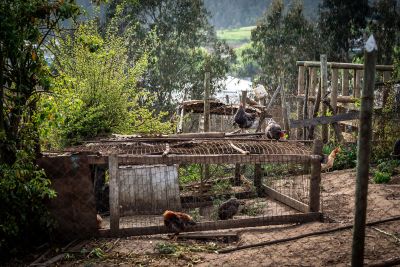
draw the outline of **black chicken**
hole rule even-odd
[[[221,204],[221,205],[218,209],[218,217],[221,221],[222,220],[232,219],[233,217],[238,211],[240,204],[240,203],[236,198],[232,198],[227,201]]]
[[[283,137],[284,137],[284,133],[281,128],[281,126],[277,123],[271,118],[270,118],[268,122],[266,127],[265,132],[268,138],[278,140]]]
[[[242,103],[240,105],[234,117],[234,122],[242,129],[247,129],[253,126],[255,126],[254,125],[256,121],[256,114],[254,113],[247,113],[244,108]]]

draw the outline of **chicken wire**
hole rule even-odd
[[[122,166],[119,167],[119,185],[120,229],[160,226],[164,224],[162,214],[164,210],[170,210],[184,212],[192,216],[197,223],[219,221],[218,212],[220,205],[231,198],[236,198],[240,203],[239,209],[231,219],[236,220],[255,218],[263,218],[267,219],[276,216],[292,215],[303,212],[279,201],[265,193],[260,194],[255,183],[255,164],[209,164],[206,168],[204,164],[188,163],[187,164]],[[297,162],[282,161],[278,158],[273,162],[260,164],[262,172],[261,180],[262,185],[272,189],[281,194],[299,201],[307,207],[309,194],[310,164],[303,161]],[[103,216],[103,227],[109,230],[109,216]],[[253,150],[262,148],[262,145],[252,146]],[[288,171],[281,171],[287,168]]]

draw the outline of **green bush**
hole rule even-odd
[[[385,172],[375,171],[374,175],[373,180],[376,184],[387,183],[390,181],[391,175],[390,173]]]
[[[8,257],[22,250],[30,245],[34,242],[39,243],[48,238],[51,231],[55,225],[55,221],[45,207],[44,202],[45,201],[56,196],[56,192],[49,188],[50,184],[50,180],[46,178],[44,171],[39,169],[35,164],[31,156],[26,151],[17,151],[17,161],[11,166],[4,164],[0,166],[0,257]]]
[[[377,162],[379,163],[377,167],[380,172],[384,172],[389,174],[392,175],[394,174],[394,170],[399,166],[400,166],[400,160],[396,160],[384,159]]]

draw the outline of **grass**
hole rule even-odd
[[[249,27],[244,27],[232,29],[217,30],[217,37],[220,39],[224,40],[230,45],[237,45],[246,43],[250,41],[251,31],[256,27],[254,26],[247,26]]]

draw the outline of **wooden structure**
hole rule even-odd
[[[365,65],[361,64],[330,62],[326,62],[326,58],[323,54],[320,61],[297,61],[298,71],[297,108],[297,120],[290,120],[290,128],[297,128],[297,139],[313,137],[305,134],[309,126],[323,125],[322,132],[322,138],[325,143],[328,138],[327,124],[338,123],[341,127],[342,131],[348,126],[358,131],[359,108],[357,104],[360,98],[362,85],[364,82],[363,71]],[[384,82],[390,81],[393,69],[393,65],[376,65],[376,70],[378,79]],[[387,89],[382,92],[381,101],[375,108],[383,107],[386,103],[388,93]],[[336,134],[336,138],[340,139],[340,135]],[[327,114],[327,110],[330,110],[330,115]],[[304,106],[309,106],[305,110]]]
[[[182,164],[255,164],[261,166],[261,164],[295,164],[311,170],[311,176],[303,175],[298,179],[306,179],[303,184],[300,180],[291,180],[291,187],[278,187],[277,184],[286,186],[289,182],[275,178],[269,181],[260,179],[260,169],[257,170],[259,179],[253,181],[257,192],[261,192],[270,199],[276,201],[294,211],[289,214],[261,216],[222,221],[202,221],[187,231],[192,231],[261,226],[262,225],[309,222],[321,219],[320,206],[320,172],[321,148],[317,146],[314,152],[300,143],[291,141],[281,142],[260,138],[235,136],[229,136],[214,138],[183,138],[173,137],[166,137],[150,138],[138,137],[103,140],[92,142],[82,146],[68,149],[69,152],[78,153],[85,153],[90,165],[108,164],[110,177],[110,228],[99,231],[102,236],[116,236],[154,234],[168,233],[168,231],[163,225],[161,214],[153,218],[156,223],[148,224],[144,223],[129,227],[120,227],[120,220],[125,215],[123,207],[127,200],[122,197],[126,186],[122,181],[127,166],[136,166],[140,169],[143,165],[148,167],[161,164],[171,166]],[[164,193],[171,192],[179,193],[175,189],[171,191],[171,184],[163,187]],[[173,209],[168,203],[171,197],[166,197],[167,207]],[[300,192],[295,192],[295,188],[299,188]],[[199,208],[201,203],[197,203]],[[152,207],[149,203],[148,207]]]

